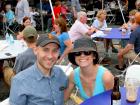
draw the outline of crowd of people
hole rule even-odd
[[[67,8],[64,9],[64,13],[61,15],[61,6],[64,4],[57,0],[55,3],[54,10],[55,18],[52,16],[47,19],[49,22],[51,18],[53,29],[48,32],[42,35],[40,35],[33,25],[32,20],[30,13],[29,4],[27,0],[18,0],[17,5],[15,9],[15,14],[12,10],[10,4],[7,4],[6,7],[5,21],[10,25],[15,21],[20,25],[20,29],[16,37],[17,40],[24,40],[27,45],[27,50],[21,53],[16,57],[13,68],[9,67],[3,67],[3,60],[0,60],[1,69],[4,74],[4,78],[5,82],[9,85],[10,89],[10,93],[9,98],[10,105],[46,105],[63,105],[69,98],[75,87],[78,87],[80,96],[84,100],[113,88],[114,80],[114,75],[105,67],[101,64],[99,64],[99,51],[95,48],[95,44],[90,36],[94,33],[103,30],[107,29],[107,24],[106,20],[107,14],[106,10],[101,9],[97,11],[96,18],[93,22],[91,26],[88,24],[86,12],[81,10],[81,8],[79,0],[71,0],[71,5],[72,9],[67,11],[71,11],[73,18],[74,22],[71,27],[67,28],[67,22],[66,17],[64,17]],[[135,9],[129,12],[129,21],[119,28],[129,30],[131,31],[129,40],[125,40],[126,44],[122,48],[124,49],[116,49],[113,45],[112,40],[107,39],[103,40],[106,53],[108,53],[109,47],[112,47],[112,52],[119,54],[118,55],[118,64],[114,67],[119,70],[124,70],[126,66],[124,62],[124,58],[134,59],[140,51],[140,26],[140,12]],[[55,65],[56,64],[61,65],[64,61],[66,64],[71,63],[74,69],[67,77],[63,70]],[[140,60],[139,56],[138,58],[139,62]],[[99,38],[95,40],[100,40]]]

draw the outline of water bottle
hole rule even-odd
[[[5,37],[8,44],[10,43],[10,37],[8,33],[7,32]]]
[[[10,44],[13,44],[14,43],[14,39],[11,33],[10,36]]]

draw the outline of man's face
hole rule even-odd
[[[59,46],[57,44],[53,43],[50,43],[45,46],[43,47],[38,46],[35,51],[35,53],[37,57],[37,61],[38,67],[42,70],[46,70],[44,71],[49,70],[50,70],[56,62],[58,58],[59,54]]]
[[[85,24],[87,23],[87,15],[81,17],[81,22]]]

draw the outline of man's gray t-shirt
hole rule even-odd
[[[28,48],[27,50],[17,56],[16,59],[15,63],[14,68],[13,68],[16,73],[16,74],[25,69],[31,66],[35,63],[36,59],[36,57],[34,53],[32,48]]]

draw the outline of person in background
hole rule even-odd
[[[55,4],[54,9],[53,7],[55,18],[59,18],[61,14],[61,1],[56,1]],[[53,22],[51,23],[54,23],[54,17],[51,18],[53,18]]]
[[[68,53],[72,50],[73,46],[68,34],[67,31],[66,21],[62,18],[57,18],[56,20],[55,18],[54,25],[54,31],[51,33],[56,36],[57,36],[60,42],[60,47],[61,45],[60,50],[60,57],[57,62],[59,64],[61,64],[62,60],[66,58]]]
[[[29,17],[24,17],[21,25],[20,26],[19,32],[17,36],[18,41],[19,40],[23,39],[23,31],[25,27],[30,26],[31,26],[31,18]]]
[[[125,48],[119,50],[118,57],[118,65],[115,65],[115,68],[121,71],[125,69],[126,67],[125,63],[124,62],[124,58],[130,59],[133,60],[137,55],[140,51],[140,12],[137,12],[135,15],[135,22],[138,26],[137,27],[134,31],[131,32],[129,41],[125,47]],[[136,57],[138,58],[136,60],[140,62],[140,57]]]
[[[71,0],[71,3],[73,15],[76,20],[77,18],[77,13],[81,11],[81,6],[79,0]]]
[[[123,28],[127,30],[129,25],[130,28],[131,26],[132,28],[132,26],[135,22],[135,17],[134,19],[136,12],[139,12],[135,9],[131,10],[129,13],[129,17],[128,15],[129,19],[128,22],[124,24],[123,24],[121,28]]]
[[[22,71],[31,66],[35,63],[36,59],[36,57],[34,53],[34,50],[36,46],[36,41],[38,36],[37,32],[35,28],[31,26],[27,26],[23,31],[23,38],[25,42],[26,43],[28,48],[23,53],[19,54],[16,58],[15,63],[13,68],[8,67],[4,67],[3,71],[4,75],[4,79],[6,83],[10,86],[11,86],[11,78],[16,74]]]
[[[133,11],[132,9],[129,13],[129,21],[121,26],[121,30],[126,30],[128,33],[129,34],[132,32],[130,31],[134,31],[136,28],[135,24],[136,26],[135,20],[135,16],[136,12],[138,12],[135,8]],[[121,47],[124,48],[127,44],[129,40],[130,39],[122,39],[121,42]]]
[[[58,38],[50,34],[46,35],[42,35],[37,39],[36,46],[34,52],[37,58],[36,63],[30,67],[22,71],[13,77],[11,86],[10,93],[9,101],[10,105],[64,105],[64,91],[67,86],[68,80],[67,81],[67,77],[65,74],[59,67],[53,65],[56,63],[56,62],[59,56],[60,43],[59,42]]]
[[[106,11],[101,9],[101,10],[98,11],[96,17],[96,19],[94,21],[92,25],[92,27],[96,28],[98,30],[104,30],[104,32],[107,27],[106,18],[107,14]],[[117,53],[118,53],[117,49],[115,49],[115,47],[113,45],[112,40],[108,39],[104,39],[104,41],[106,52],[108,52],[109,46],[110,44],[112,48],[112,52]]]
[[[18,24],[22,24],[22,21],[25,16],[28,16],[29,18],[30,14],[29,9],[29,5],[28,0],[18,0],[15,10],[15,14],[16,20],[18,23]]]
[[[85,100],[91,97],[101,93],[107,90],[109,90],[113,88],[113,78],[114,78],[110,71],[106,68],[98,64],[98,60],[99,60],[98,54],[94,47],[94,43],[92,39],[88,37],[84,37],[79,39],[74,42],[74,47],[72,51],[68,54],[68,58],[71,63],[77,66],[79,66],[70,74],[69,78],[69,82],[68,87],[65,91],[65,99],[66,101],[69,97],[74,87],[74,86],[78,87],[80,95],[83,100]]]
[[[12,26],[13,21],[14,23],[15,17],[14,13],[11,9],[11,5],[9,4],[8,3],[5,7],[6,11],[5,15],[6,21],[10,27],[11,24]]]
[[[85,12],[81,11],[77,13],[77,19],[70,29],[68,33],[70,37],[70,38],[72,41],[73,42],[78,39],[85,36],[89,36],[93,34],[96,30],[96,28],[90,27],[86,24],[87,22],[87,14]]]

